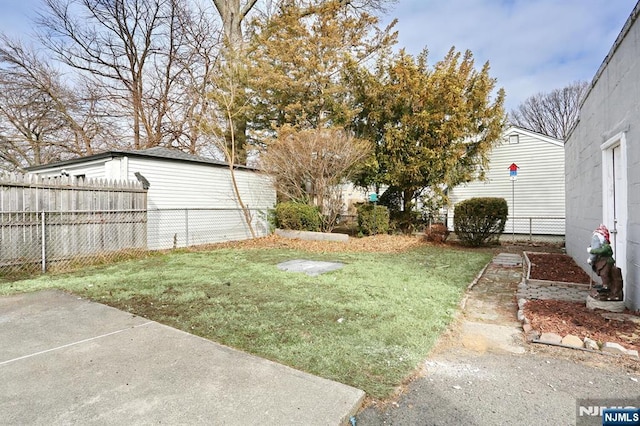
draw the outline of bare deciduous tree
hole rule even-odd
[[[188,19],[181,19],[190,12],[186,7],[186,3],[178,0],[115,0],[111,1],[93,0],[44,0],[46,9],[40,16],[39,22],[44,30],[41,40],[65,65],[71,67],[91,79],[94,84],[107,98],[112,114],[127,122],[131,130],[130,145],[134,150],[170,143],[175,136],[169,116],[180,96],[179,82],[189,65],[180,60],[189,57],[190,45]]]
[[[226,71],[237,70],[241,73],[232,79],[237,80],[243,73],[240,68],[244,63],[243,58],[244,42],[243,23],[252,9],[256,6],[257,0],[212,0],[222,21],[225,48],[223,56],[227,66]],[[233,101],[239,103],[232,108],[237,112],[230,123],[225,135],[229,150],[233,144],[234,158],[236,162],[244,164],[246,160],[246,143],[247,117],[239,113],[243,108],[239,107],[245,103],[244,88],[239,88]]]
[[[103,132],[95,108],[97,96],[82,85],[71,86],[61,72],[53,67],[32,48],[2,35],[0,39],[0,117],[0,136],[2,163],[1,168],[17,169],[27,166],[42,164],[72,155],[93,154],[93,141]]]
[[[232,185],[238,206],[242,209],[245,220],[252,237],[256,237],[255,231],[252,224],[252,214],[244,202],[238,186],[235,171],[238,163],[237,158],[240,148],[237,143],[234,124],[237,117],[245,114],[246,105],[239,103],[238,97],[242,98],[244,88],[240,83],[242,79],[237,78],[242,75],[243,65],[239,60],[234,63],[226,63],[217,68],[217,72],[211,78],[212,86],[207,98],[215,105],[207,109],[207,114],[201,122],[203,131],[210,136],[211,140],[218,152],[222,153],[228,166]]]
[[[181,27],[191,29],[184,34],[186,48],[176,59],[176,63],[184,70],[176,83],[172,99],[172,107],[167,115],[168,127],[171,131],[170,142],[172,147],[194,154],[198,154],[211,148],[211,143],[202,132],[202,121],[207,119],[210,113],[210,109],[215,107],[208,98],[208,94],[214,87],[213,79],[218,71],[220,65],[221,51],[220,28],[213,22],[214,18],[206,8],[198,6],[192,12],[180,14]],[[215,143],[212,148],[217,149]]]
[[[219,14],[222,21],[225,40],[230,49],[236,50],[240,49],[244,41],[242,28],[242,24],[244,20],[256,4],[258,0],[246,0],[242,2],[239,0],[212,0]]]
[[[580,104],[588,89],[590,83],[583,81],[578,81],[560,89],[556,89],[548,93],[539,93],[528,98],[509,114],[509,120],[512,124],[559,139],[565,140],[577,120]]]
[[[261,155],[261,164],[264,170],[273,177],[276,189],[281,198],[307,202],[318,207],[324,216],[323,230],[331,231],[342,208],[341,193],[338,186],[350,178],[354,165],[371,153],[371,144],[366,141],[354,138],[341,129],[337,128],[296,131],[290,127],[285,127],[280,130],[278,138],[268,143],[265,150]]]

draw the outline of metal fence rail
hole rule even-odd
[[[513,217],[508,219],[503,236],[504,239],[509,235],[514,239],[521,241],[540,241],[555,242],[564,241],[565,231],[565,217]]]

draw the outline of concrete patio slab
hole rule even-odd
[[[361,404],[364,394],[361,390],[311,375],[109,307],[57,291],[46,291],[0,298],[0,382],[3,390],[0,394],[0,418],[4,424],[157,424],[282,425],[286,424],[331,425],[345,424]]]

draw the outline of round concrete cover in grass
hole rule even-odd
[[[315,276],[342,268],[344,264],[337,262],[333,262],[317,261],[301,259],[295,259],[278,264],[277,267],[281,270],[293,272],[302,272],[311,276]]]

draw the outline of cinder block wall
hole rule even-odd
[[[579,122],[565,144],[566,204],[566,250],[586,271],[591,272],[586,262],[586,248],[589,244],[592,232],[602,221],[603,209],[602,144],[618,134],[624,131],[627,148],[627,218],[626,265],[619,265],[625,272],[626,305],[632,310],[640,310],[640,25],[636,19],[640,6],[639,2],[631,17],[594,80],[593,85],[581,108]]]

